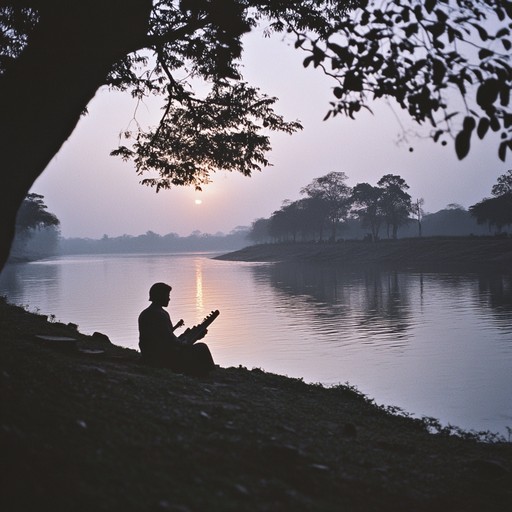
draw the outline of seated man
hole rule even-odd
[[[203,343],[193,343],[193,340],[187,338],[187,330],[178,338],[174,333],[175,328],[184,323],[181,319],[174,328],[169,315],[163,308],[168,306],[172,287],[164,283],[155,283],[150,289],[149,294],[150,306],[140,313],[138,320],[139,328],[139,346],[144,362],[170,368],[175,371],[192,375],[205,375],[215,367],[210,351],[207,345]],[[194,335],[194,340],[200,339],[208,333],[205,328],[199,335]]]

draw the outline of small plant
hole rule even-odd
[[[50,314],[48,317],[48,321],[51,323],[55,323],[56,321],[56,315],[54,314]]]

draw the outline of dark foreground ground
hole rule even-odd
[[[63,326],[0,301],[0,511],[175,511],[503,511],[512,510],[512,443],[506,442],[484,443],[443,433],[428,434],[425,422],[391,414],[347,387],[326,389],[296,380],[243,368],[216,369],[208,378],[196,379],[141,365],[136,352],[113,346],[103,340],[81,335],[73,326]],[[76,343],[39,340],[36,335],[74,336]]]
[[[333,263],[368,267],[374,265],[398,268],[458,269],[462,266],[471,267],[485,267],[510,271],[512,267],[512,237],[434,237],[430,238],[417,238],[393,240],[382,240],[376,243],[356,240],[332,243],[287,243],[254,245],[219,257],[217,259],[240,261],[266,262],[298,260],[320,263]]]

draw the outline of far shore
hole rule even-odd
[[[354,240],[331,242],[292,242],[254,245],[219,256],[215,259],[231,261],[260,262],[296,261],[305,261],[321,263],[332,263],[350,266],[383,266],[403,269],[446,267],[484,267],[507,270],[512,269],[512,237],[432,237],[430,238],[412,238],[393,240],[381,240],[377,242]]]

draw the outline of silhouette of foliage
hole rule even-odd
[[[492,188],[491,192],[493,196],[500,196],[506,194],[512,194],[512,170],[508,170],[507,172],[502,175],[498,177],[497,182]]]
[[[60,225],[60,221],[54,214],[47,211],[47,207],[44,201],[44,196],[39,194],[29,193],[23,202],[18,212],[16,225],[18,233],[25,233],[31,230],[41,229],[47,227],[54,226],[56,227]]]
[[[392,228],[392,238],[397,238],[398,229],[410,221],[409,214],[414,212],[410,196],[406,191],[409,187],[400,176],[389,174],[382,177],[376,187],[366,183],[359,183],[353,189],[346,184],[347,176],[344,172],[331,172],[314,180],[300,191],[308,197],[295,201],[284,200],[282,207],[273,213],[269,219],[259,219],[253,223],[248,238],[254,241],[265,241],[263,233],[276,242],[304,240],[314,240],[323,241],[324,228],[331,227],[330,241],[336,241],[341,227],[353,237],[361,236],[360,228],[354,225],[360,220],[363,228],[370,229],[372,241],[378,240],[380,227],[385,222],[388,227],[388,238],[390,237],[389,228]],[[418,200],[420,208],[424,200]],[[418,219],[424,213],[421,209]]]
[[[140,101],[154,94],[163,98],[162,116],[156,127],[138,127],[123,134],[127,142],[119,145],[112,154],[133,160],[143,182],[159,190],[175,185],[190,185],[200,188],[215,170],[224,169],[249,174],[268,165],[267,155],[272,130],[291,133],[301,128],[297,121],[286,121],[272,110],[276,100],[244,81],[240,67],[244,34],[262,25],[267,33],[286,33],[295,40],[295,46],[308,52],[303,64],[321,68],[335,79],[334,98],[327,116],[342,114],[352,117],[376,98],[393,98],[417,123],[431,123],[433,140],[443,142],[446,134],[454,135],[457,155],[462,158],[469,152],[472,137],[502,131],[498,152],[503,161],[511,145],[512,115],[509,107],[511,79],[509,22],[512,15],[512,3],[508,0],[391,0],[387,1],[347,0],[93,0],[6,0],[0,3],[0,142],[5,174],[0,200],[0,214],[6,226],[0,237],[0,266],[4,262],[14,233],[15,215],[31,186],[69,137],[97,90],[103,86],[129,92]],[[454,87],[464,100],[459,113],[449,93]]]
[[[474,216],[479,224],[483,224],[487,223],[490,227],[495,226],[500,232],[503,227],[512,225],[512,194],[505,194],[492,198],[487,198],[473,205],[469,209],[470,213]]]
[[[383,189],[377,186],[373,186],[367,183],[358,183],[353,189],[352,195],[353,203],[352,211],[355,216],[360,219],[364,228],[369,228],[371,232],[372,240],[377,241],[379,237],[379,231],[384,218],[384,213],[382,207],[382,201]]]
[[[268,241],[269,237],[269,219],[259,218],[252,222],[250,229],[246,237],[251,241],[257,243],[263,243]]]
[[[16,224],[16,236],[13,242],[11,249],[10,257],[14,259],[34,259],[55,254],[57,251],[58,241],[60,233],[59,228],[60,222],[56,215],[47,211],[47,207],[44,201],[44,196],[33,193],[29,193],[23,202],[18,212]]]
[[[409,216],[412,211],[411,196],[405,191],[409,188],[404,179],[397,175],[387,174],[378,181],[378,185],[382,190],[382,194],[380,200],[382,212],[388,228],[388,239],[389,237],[389,227],[392,227],[392,234],[393,240],[397,238],[398,228],[402,225],[409,223]]]
[[[308,197],[316,199],[324,203],[331,226],[331,239],[335,241],[337,225],[346,219],[350,210],[351,202],[351,188],[345,182],[348,176],[343,172],[331,172],[321,177],[316,178],[309,184],[301,190],[301,194],[306,194]]]
[[[474,216],[479,224],[483,224],[487,223],[490,227],[495,226],[500,232],[503,227],[512,225],[512,170],[509,170],[499,177],[496,184],[492,188],[492,192],[493,198],[485,198],[468,209],[473,217]]]
[[[491,132],[502,132],[497,155],[504,161],[507,149],[512,149],[512,112],[510,108],[510,92],[512,84],[512,69],[510,65],[512,2],[505,0],[441,0],[411,1],[395,0],[382,2],[364,0],[350,15],[339,20],[325,39],[297,33],[297,45],[310,53],[303,65],[320,67],[337,81],[333,91],[335,98],[326,117],[344,114],[352,118],[363,109],[370,110],[369,102],[376,98],[391,98],[419,124],[427,123],[432,126],[431,138],[446,144],[445,135],[454,136],[456,154],[461,160],[469,153],[472,139],[475,135],[482,139]],[[460,111],[453,100],[453,90],[462,99]]]

